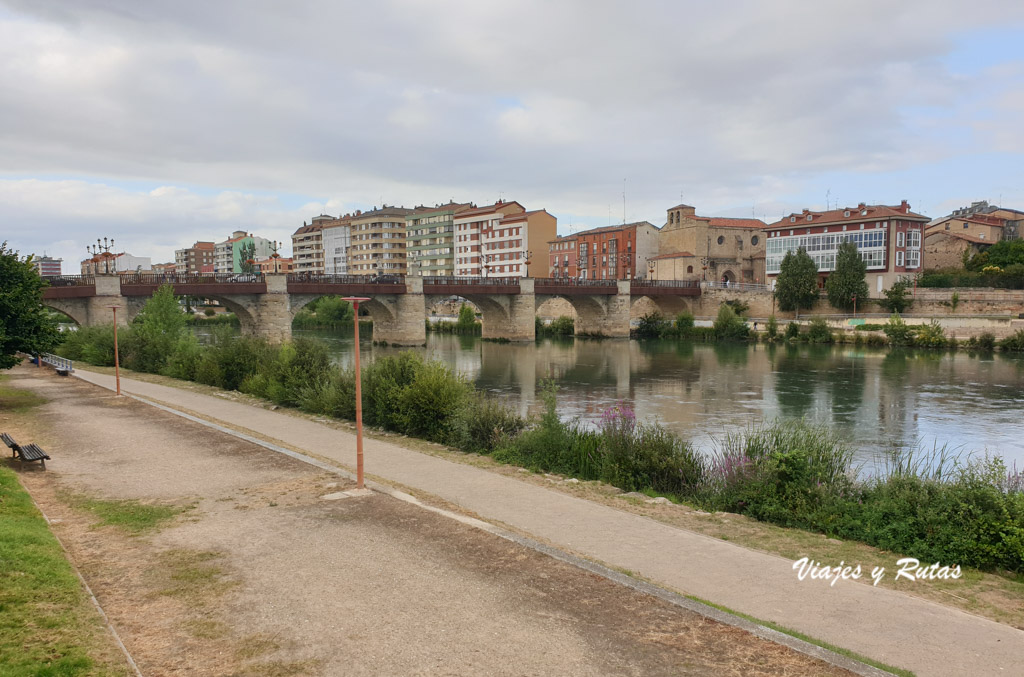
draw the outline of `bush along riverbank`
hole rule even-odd
[[[440,320],[432,322],[428,319],[426,321],[426,330],[429,332],[470,336],[479,336],[482,332],[482,323],[476,318],[476,314],[472,307],[465,303],[460,306],[458,318],[455,322],[451,322]]]
[[[542,414],[531,420],[523,419],[500,401],[482,393],[443,363],[425,361],[415,353],[406,352],[370,363],[363,370],[363,414],[365,423],[536,470],[607,482],[625,491],[653,491],[707,510],[736,512],[764,521],[858,541],[928,561],[1024,573],[1024,472],[1007,469],[1000,458],[987,458],[958,463],[937,455],[893,451],[877,477],[857,478],[852,450],[829,429],[800,422],[774,422],[725,438],[706,454],[656,422],[640,422],[624,403],[608,408],[597,426],[559,418],[555,386],[544,386]],[[156,294],[122,344],[122,363],[127,367],[243,392],[315,414],[350,420],[354,418],[355,388],[354,373],[332,365],[325,344],[304,338],[275,346],[255,337],[238,337],[223,329],[214,330],[211,345],[201,346],[184,330],[184,316],[164,312],[169,292]],[[93,327],[70,333],[60,350],[67,357],[101,365],[113,364],[112,327]]]

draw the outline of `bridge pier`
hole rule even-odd
[[[271,342],[280,343],[291,339],[293,313],[291,309],[292,298],[288,291],[286,274],[267,274],[265,278],[266,282],[266,293],[249,295],[249,302],[237,304],[242,308],[233,308],[238,316],[243,334],[261,337]],[[241,309],[249,312],[237,312]]]
[[[426,330],[425,326],[426,310],[422,277],[408,276],[405,281],[406,293],[391,295],[384,298],[375,299],[376,303],[369,303],[367,307],[373,319],[373,341],[401,346],[420,346],[426,344]],[[384,310],[378,310],[376,306],[383,306]]]
[[[519,294],[505,295],[493,298],[493,302],[501,304],[503,312],[484,308],[484,319],[481,338],[506,340],[516,342],[531,342],[535,340],[535,305],[534,282],[533,278],[521,278],[519,282]]]
[[[575,304],[577,315],[575,323],[575,334],[619,338],[628,338],[630,329],[631,283],[627,280],[620,280],[616,282],[617,294],[611,295],[590,297],[591,302]]]

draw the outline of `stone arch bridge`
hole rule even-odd
[[[163,284],[172,284],[175,294],[216,300],[238,316],[243,333],[278,341],[289,339],[294,315],[309,302],[324,295],[361,296],[371,300],[362,304],[373,318],[373,340],[398,345],[420,345],[426,341],[425,324],[427,309],[437,302],[453,296],[464,298],[481,309],[483,338],[534,341],[536,308],[551,298],[560,296],[572,304],[577,313],[576,334],[628,338],[632,303],[641,298],[649,298],[666,317],[692,309],[702,290],[695,281],[533,279],[525,278],[387,277],[376,281],[367,277],[294,273],[257,275],[191,274],[145,274],[47,277],[51,285],[44,291],[44,304],[61,312],[83,326],[110,323],[112,318],[111,306],[119,306],[118,323],[131,323],[151,295]]]

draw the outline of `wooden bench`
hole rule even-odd
[[[47,453],[37,445],[33,443],[22,446],[15,442],[13,438],[7,433],[1,433],[0,438],[12,451],[12,457],[17,456],[23,468],[25,463],[40,462],[43,469],[45,470],[45,460],[51,460]]]

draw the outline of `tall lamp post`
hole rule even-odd
[[[364,475],[362,425],[361,375],[360,366],[359,327],[359,303],[371,300],[367,297],[346,297],[342,299],[353,304],[354,310],[354,338],[355,348],[354,352],[355,374],[356,425],[357,471],[357,489],[361,491],[364,487]]]
[[[114,324],[113,328],[114,334],[114,349],[115,369],[116,395],[121,396],[121,391],[119,373],[119,358],[116,311],[121,306],[113,305],[108,306],[113,312]]]
[[[656,264],[654,260],[647,260],[647,264],[649,276],[648,275],[649,280],[654,280],[654,275]]]

